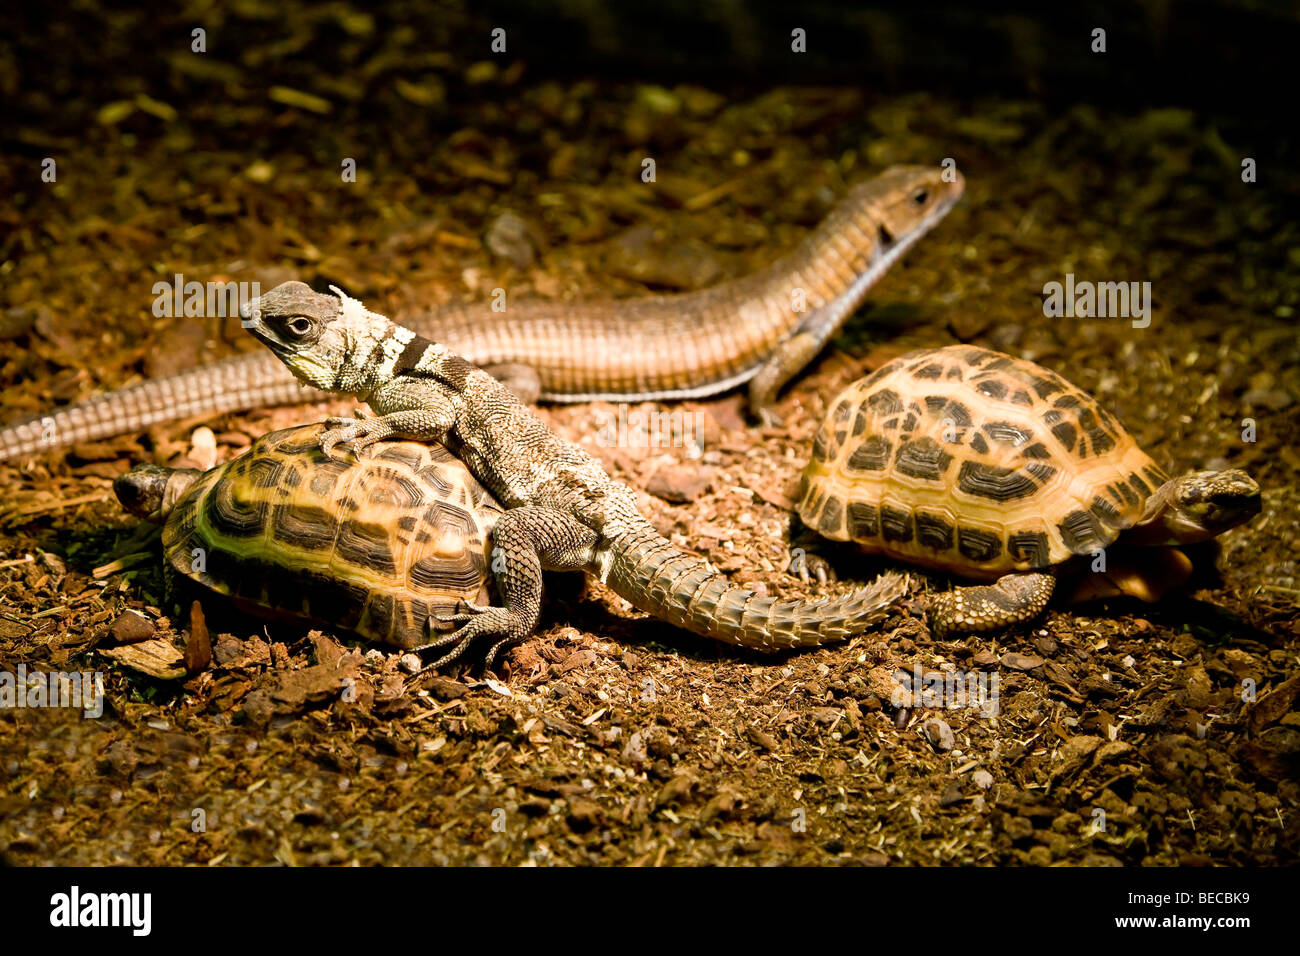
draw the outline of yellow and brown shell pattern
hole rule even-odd
[[[978,579],[992,579],[1010,571],[1042,569],[1107,546],[1141,517],[1146,500],[1168,478],[1114,417],[1087,394],[1053,372],[1030,362],[971,345],[910,352],[851,385],[837,397],[816,437],[811,460],[800,484],[798,511],[805,524],[832,539],[856,541],[868,551]]]
[[[488,603],[490,533],[503,510],[457,458],[440,445],[405,441],[384,442],[365,460],[332,461],[320,452],[321,424],[273,432],[258,439],[246,454],[201,476],[172,510],[162,536],[167,563],[177,572],[231,598],[244,609],[313,623],[405,648],[425,643],[429,614],[451,614],[460,600]]]

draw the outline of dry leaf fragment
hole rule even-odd
[[[185,654],[169,640],[161,639],[154,639],[117,648],[103,649],[101,653],[136,671],[161,680],[175,680],[186,677]]]

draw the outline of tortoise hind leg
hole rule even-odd
[[[170,613],[174,612],[181,608],[181,603],[184,597],[184,579],[168,563],[164,562],[163,569],[163,606]]]
[[[807,527],[796,512],[791,515],[789,525],[789,537],[791,542],[786,573],[799,578],[805,583],[815,580],[822,584],[838,579],[833,566],[823,552],[832,542],[820,534],[814,529]]]
[[[1057,581],[1054,575],[1046,573],[1017,573],[1005,575],[991,585],[959,587],[934,596],[929,605],[930,630],[938,636],[958,629],[973,632],[996,631],[1036,617],[1045,609]]]

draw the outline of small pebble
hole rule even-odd
[[[121,644],[130,644],[152,639],[156,633],[156,629],[151,621],[136,611],[128,610],[122,613],[110,627],[110,633],[114,640]]]
[[[955,737],[951,728],[944,720],[936,719],[926,720],[922,727],[922,731],[927,740],[936,751],[943,752],[950,751],[955,743]]]
[[[695,501],[711,488],[713,481],[712,469],[678,465],[670,465],[659,469],[651,476],[647,484],[647,492],[671,503],[683,503]]]
[[[1006,652],[1001,659],[1001,663],[1006,667],[1018,670],[1031,670],[1043,665],[1043,659],[1030,655],[1021,654],[1016,652]]]
[[[487,230],[484,243],[492,254],[506,260],[518,268],[526,268],[534,262],[536,254],[531,228],[521,217],[510,211],[504,211],[493,219]]]

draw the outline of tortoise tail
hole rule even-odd
[[[906,576],[886,573],[871,584],[836,598],[815,600],[778,600],[733,583],[704,559],[681,550],[649,528],[619,542],[611,549],[608,572],[603,579],[614,591],[640,609],[697,634],[766,652],[812,647],[845,640],[881,622],[906,591]]]

